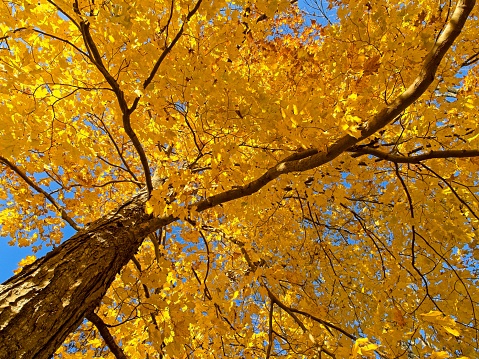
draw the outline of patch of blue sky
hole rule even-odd
[[[39,258],[47,254],[51,249],[51,243],[48,243],[46,238],[40,238],[29,246],[27,247],[19,247],[16,245],[13,246],[9,244],[14,238],[0,237],[0,282],[4,282],[14,274],[13,271],[18,268],[19,261],[29,255],[34,255]],[[53,181],[51,186],[47,188],[43,187],[44,190],[51,194],[55,201],[61,205],[63,205],[56,195],[61,188],[59,184]],[[63,236],[62,242],[76,233],[76,231],[67,224],[62,230]],[[6,200],[0,201],[0,210],[9,207],[8,203],[14,199],[10,196]],[[36,174],[33,176],[37,184],[43,179],[48,177],[45,173],[40,174]],[[57,213],[52,211],[48,211],[39,218],[40,219],[45,218],[49,216],[54,217],[60,215]],[[69,199],[74,199],[74,192],[63,191],[64,198]],[[38,233],[38,230],[34,229],[29,231],[23,230],[31,236],[35,233]],[[36,191],[32,190],[33,194],[38,195]]]
[[[337,16],[337,8],[329,6],[329,1],[321,0],[299,0],[298,5],[299,9],[303,10],[306,16],[306,25],[310,25],[311,21],[315,21],[320,24],[324,26],[333,24],[338,22],[339,20]]]

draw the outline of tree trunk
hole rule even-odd
[[[144,206],[147,199],[147,191],[143,191],[120,207],[115,213],[105,216],[79,232],[42,258],[27,266],[21,272],[0,285],[0,359],[27,358],[48,359],[64,341],[69,334],[77,328],[88,313],[96,308],[117,274],[128,262],[137,250],[145,236],[162,225],[157,220],[152,227],[150,215],[145,214]]]

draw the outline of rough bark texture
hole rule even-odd
[[[17,275],[0,285],[0,359],[25,358],[49,358],[63,342],[68,335],[78,327],[87,314],[97,307],[116,275],[131,258],[137,250],[143,239],[153,229],[147,224],[151,217],[145,214],[144,205],[147,198],[146,190],[122,206],[117,212],[104,217],[78,233],[44,257],[39,259]]]

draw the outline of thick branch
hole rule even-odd
[[[123,93],[118,83],[108,71],[105,67],[102,61],[101,56],[95,43],[90,33],[90,26],[89,22],[82,21],[80,25],[85,44],[91,54],[90,59],[97,68],[100,71],[115,93],[122,113],[122,120],[124,129],[134,146],[140,158],[144,172],[146,185],[149,193],[153,190],[150,171],[147,158],[142,146],[136,134],[131,126],[130,116],[136,106],[135,104],[129,109]]]
[[[391,122],[403,111],[423,94],[434,79],[437,68],[445,54],[459,34],[468,16],[475,4],[475,0],[462,0],[458,4],[448,24],[425,60],[419,75],[409,87],[389,106],[380,111],[365,127],[361,132],[361,137],[355,138],[347,134],[328,147],[326,151],[320,151],[312,149],[293,155],[281,161],[258,178],[243,186],[236,187],[230,190],[212,196],[196,203],[193,207],[199,212],[223,203],[253,194],[270,182],[281,175],[293,172],[300,172],[315,168],[331,161],[359,142],[367,138]]]
[[[424,160],[444,158],[460,158],[479,157],[479,150],[453,150],[433,151],[429,151],[423,154],[414,156],[404,156],[388,154],[373,148],[369,148],[365,147],[360,149],[351,149],[352,155],[354,157],[358,157],[362,155],[371,155],[379,158],[385,160],[396,163],[406,163],[417,164]]]
[[[306,158],[296,161],[290,161],[278,166],[276,170],[280,173],[285,173],[303,171],[320,166],[332,160],[357,143],[367,138],[396,119],[402,112],[422,95],[433,81],[438,67],[446,53],[460,33],[470,12],[471,12],[475,4],[475,0],[460,0],[450,20],[425,59],[422,67],[417,77],[412,83],[401,95],[397,97],[393,103],[382,110],[373,118],[364,124],[361,134],[358,138],[347,135],[343,136],[330,146],[326,150]]]
[[[124,107],[126,104],[123,93],[120,88],[118,83],[108,71],[105,67],[102,61],[102,56],[101,56],[97,47],[90,33],[90,23],[87,21],[82,21],[80,24],[82,35],[84,39],[84,42],[90,54],[90,58],[94,64],[101,73],[112,88],[117,96],[122,112],[126,112],[128,109]]]
[[[61,214],[61,218],[67,222],[71,227],[78,231],[81,229],[68,215],[65,209],[56,202],[54,198],[40,187],[27,176],[21,169],[11,162],[4,157],[0,156],[0,162],[4,163],[8,167],[12,170],[24,180],[27,184],[38,192],[42,194]]]
[[[96,313],[92,312],[86,316],[89,321],[94,324],[100,333],[106,344],[107,344],[111,351],[117,359],[128,359],[119,345],[115,341],[113,337],[110,333],[107,326],[99,316]]]

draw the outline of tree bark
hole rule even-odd
[[[117,274],[136,252],[145,236],[163,224],[156,220],[154,226],[149,224],[151,217],[145,213],[144,207],[148,193],[144,190],[131,200],[122,205],[117,211],[102,218],[76,234],[44,257],[27,266],[21,272],[0,285],[0,359],[29,358],[48,359],[64,341],[68,335],[78,327],[87,314],[96,308]]]

